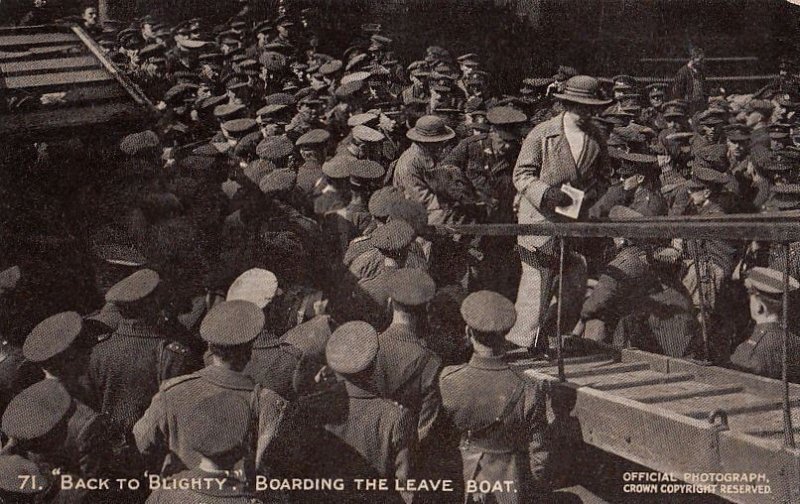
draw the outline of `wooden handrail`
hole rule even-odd
[[[532,235],[570,237],[624,237],[655,240],[668,238],[703,239],[742,241],[756,240],[761,241],[788,242],[800,241],[800,220],[793,216],[788,218],[757,220],[734,219],[730,220],[675,220],[663,219],[634,220],[622,222],[546,222],[531,224],[489,224],[439,225],[429,226],[429,233],[443,235],[455,234],[474,235],[508,236]]]

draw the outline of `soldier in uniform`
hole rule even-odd
[[[609,148],[609,158],[618,160],[620,166],[615,170],[620,182],[611,186],[589,210],[589,217],[598,219],[607,217],[610,210],[617,205],[627,206],[646,215],[666,215],[668,210],[665,202],[660,192],[656,189],[658,176],[655,156],[644,154],[630,153],[619,149]]]
[[[756,267],[748,271],[744,286],[748,289],[750,304],[750,315],[755,325],[752,335],[737,347],[729,359],[733,367],[747,372],[781,380],[783,355],[782,300],[784,287],[783,272],[769,268]],[[800,382],[800,339],[796,334],[789,332],[787,346],[788,372],[788,381],[796,383]],[[789,277],[789,294],[798,290],[800,283],[793,277]]]
[[[299,137],[295,143],[295,147],[298,149],[303,162],[299,167],[297,173],[297,186],[308,199],[318,191],[321,190],[321,179],[323,178],[322,165],[326,157],[326,146],[331,136],[329,132],[323,129],[314,129]]]
[[[160,384],[170,378],[191,372],[196,367],[196,361],[186,346],[169,338],[158,326],[160,314],[157,289],[160,283],[160,276],[153,270],[143,269],[125,278],[114,286],[106,293],[105,300],[117,306],[122,317],[115,331],[99,336],[89,358],[87,380],[89,388],[96,398],[91,403],[96,405],[100,413],[107,415],[110,423],[122,433],[129,433],[134,424],[146,409],[149,399],[157,391]]]
[[[436,289],[433,279],[425,272],[418,269],[402,268],[392,273],[388,280],[388,292],[392,309],[392,323],[378,336],[379,348],[375,365],[375,385],[381,396],[397,401],[418,416],[418,440],[423,441],[427,436],[438,414],[441,403],[438,389],[437,376],[442,364],[440,358],[426,348],[422,339],[426,317],[426,307],[433,297]]]
[[[43,376],[40,369],[25,359],[21,348],[4,337],[5,327],[1,327],[0,332],[0,412],[4,411],[6,406],[17,393],[36,382]],[[13,294],[22,277],[22,269],[18,266],[12,266],[0,271],[0,313],[7,324],[13,323],[14,316],[6,311],[6,307],[11,303],[9,299]]]
[[[727,340],[730,336],[722,325],[725,320],[719,310],[718,300],[727,281],[731,276],[738,261],[739,251],[733,243],[723,240],[690,240],[685,245],[682,239],[674,239],[673,243],[679,250],[688,252],[687,264],[688,268],[683,283],[691,296],[699,315],[701,299],[705,307],[705,313],[718,323],[709,325],[716,329],[708,336],[712,342],[709,359],[725,361],[729,351],[729,344]],[[691,205],[687,209],[687,213],[699,215],[721,215],[727,213],[718,200],[728,179],[724,174],[710,168],[696,167],[693,171],[693,176],[687,185]],[[699,262],[698,268],[694,265],[695,256]]]
[[[348,397],[347,406],[340,416],[325,424],[324,429],[333,438],[328,447],[333,456],[328,459],[323,455],[322,460],[331,466],[325,473],[336,474],[350,482],[354,478],[387,478],[395,480],[404,487],[411,471],[411,451],[415,437],[415,420],[412,412],[394,401],[380,396],[372,384],[375,362],[379,349],[378,334],[372,326],[362,320],[342,324],[329,338],[326,348],[326,357],[329,368],[344,381]],[[411,492],[393,493],[382,492],[378,498],[375,493],[353,491],[347,494],[346,502],[374,502],[378,499],[387,503],[403,502],[410,503],[412,496]]]
[[[200,335],[208,344],[208,365],[200,371],[165,381],[153,397],[149,407],[132,429],[139,451],[154,462],[162,462],[161,474],[167,476],[200,465],[201,455],[189,441],[185,430],[189,419],[196,415],[196,409],[203,399],[225,393],[249,404],[254,426],[258,421],[273,427],[276,433],[287,404],[276,392],[259,386],[249,377],[242,372],[252,355],[252,344],[264,325],[264,314],[257,306],[247,301],[225,301],[213,307],[201,324]],[[259,440],[256,453],[251,451],[237,461],[236,469],[242,470],[248,482],[252,484],[255,470],[271,439],[265,439],[264,443]],[[250,431],[250,435],[255,439],[257,432]]]
[[[102,476],[108,473],[108,463],[113,460],[109,447],[110,435],[104,418],[86,404],[86,392],[79,382],[86,367],[88,337],[85,325],[77,312],[64,312],[52,316],[37,324],[28,336],[23,347],[23,354],[28,361],[40,366],[44,372],[45,380],[54,380],[64,387],[73,399],[74,406],[68,414],[67,427],[67,436],[62,447],[58,447],[64,469],[70,472],[90,477]]]
[[[377,162],[364,159],[351,161],[347,166],[350,185],[350,202],[344,207],[328,213],[324,215],[323,230],[329,236],[329,242],[335,247],[336,257],[339,261],[343,258],[351,240],[360,236],[368,229],[372,222],[372,218],[367,207],[372,192],[385,173],[384,168]]]
[[[654,83],[645,87],[648,93],[649,106],[642,110],[640,118],[642,124],[651,128],[658,133],[666,127],[666,122],[663,115],[664,109],[664,103],[666,83]]]
[[[513,503],[535,501],[534,495],[542,489],[540,485],[545,462],[544,437],[546,426],[546,395],[542,384],[535,383],[514,371],[503,359],[506,333],[515,325],[516,313],[513,303],[499,294],[489,291],[478,291],[467,297],[462,304],[461,311],[474,352],[468,363],[444,368],[440,378],[443,413],[460,435],[460,449],[463,462],[463,476],[465,481],[488,482],[513,481],[513,489],[506,492],[492,492],[488,495],[477,492],[467,495],[467,502],[486,502]]]
[[[771,141],[768,129],[774,109],[774,105],[770,101],[759,99],[753,99],[745,105],[745,124],[751,128],[751,147],[761,146],[769,149],[771,146]]]
[[[312,368],[303,374],[304,367],[308,362],[303,357],[303,352],[291,344],[281,340],[275,332],[274,314],[270,309],[272,301],[279,293],[278,280],[272,272],[257,267],[241,274],[233,283],[228,291],[226,301],[240,300],[252,302],[264,312],[266,322],[253,344],[251,358],[242,372],[261,385],[275,392],[288,401],[294,401],[298,395],[311,389],[317,369]]]
[[[90,502],[108,502],[110,492],[70,489],[61,490],[61,484],[48,477],[58,474],[58,478],[68,477],[77,478],[83,475],[67,471],[68,467],[62,465],[67,457],[57,452],[67,435],[67,417],[74,404],[68,392],[55,380],[44,380],[26,389],[13,399],[3,414],[0,428],[9,439],[0,452],[0,497],[11,496],[9,502],[26,502],[27,497],[32,502],[81,503]],[[25,475],[37,476],[36,480],[29,480],[25,486],[19,476]],[[9,483],[13,477],[14,485]]]
[[[615,345],[621,347],[630,345],[643,350],[678,357],[686,357],[697,334],[697,322],[693,315],[691,300],[682,286],[662,281],[653,248],[650,244],[614,237],[617,254],[607,266],[583,304],[581,320],[572,332],[573,336],[584,336],[602,342],[613,334]],[[608,214],[612,221],[623,221],[652,215],[643,210],[639,211],[623,206],[614,206]]]
[[[165,488],[155,490],[145,502],[148,504],[255,504],[259,502],[248,489],[246,482],[235,476],[235,464],[247,452],[251,425],[250,404],[241,396],[224,393],[204,397],[197,405],[194,414],[186,419],[185,439],[188,447],[198,453],[200,457],[197,466],[173,475],[171,480],[177,484],[199,478],[206,482],[198,488],[183,489]],[[216,478],[220,481],[210,482],[209,478]]]

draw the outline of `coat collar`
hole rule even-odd
[[[508,369],[509,368],[508,364],[504,361],[502,356],[483,356],[473,353],[468,366],[479,369],[494,370]]]
[[[206,380],[214,384],[227,389],[252,391],[255,387],[253,380],[249,377],[239,372],[219,366],[209,365],[196,373]]]
[[[360,387],[349,381],[345,381],[345,386],[347,393],[350,398],[369,399],[373,399],[378,397],[376,394]]]
[[[393,323],[383,332],[383,336],[399,341],[421,344],[422,340],[416,336],[411,326],[404,324]]]
[[[270,348],[277,347],[281,344],[279,338],[270,331],[267,328],[263,329],[254,342],[253,348]]]
[[[117,334],[127,336],[145,338],[160,338],[161,336],[159,332],[152,327],[139,320],[129,319],[123,319],[118,322],[116,332]]]
[[[581,177],[592,165],[600,153],[601,149],[595,130],[589,125],[584,131],[586,137],[583,149],[577,164],[573,156],[564,131],[564,111],[557,116],[543,123],[546,127],[543,133],[544,139],[551,139],[555,144],[554,146],[556,154],[563,168]]]
[[[753,333],[750,340],[754,346],[758,345],[763,338],[767,335],[771,333],[776,333],[781,334],[782,328],[780,322],[769,322],[767,323],[757,324],[754,329]]]

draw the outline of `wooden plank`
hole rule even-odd
[[[23,133],[27,134],[33,131],[42,131],[50,129],[61,129],[80,126],[131,119],[137,115],[140,110],[132,103],[110,103],[105,105],[95,106],[75,107],[63,109],[38,111],[24,114],[0,116],[0,133],[7,134],[18,134]]]
[[[717,472],[719,464],[716,448],[717,440],[717,429],[707,422],[686,417],[656,406],[644,404],[590,388],[577,388],[573,413],[580,425],[583,440],[592,445],[658,471],[680,475],[686,472]],[[558,383],[556,387],[564,386]]]
[[[92,68],[101,68],[102,66],[98,60],[92,56],[88,55],[82,56],[73,56],[61,58],[55,58],[36,60],[23,60],[4,63],[0,63],[0,70],[4,73],[6,77],[16,75],[35,73],[40,73],[44,71],[85,69]]]
[[[783,437],[783,409],[775,410],[752,412],[746,412],[729,416],[729,426],[732,431],[741,432],[753,436],[773,439],[782,443]],[[800,408],[792,408],[792,413],[793,425],[797,436],[800,436]]]
[[[85,47],[78,44],[71,44],[67,45],[56,45],[30,48],[24,51],[4,51],[0,50],[0,61],[32,61],[44,59],[58,55],[78,55],[85,52]]]
[[[45,55],[64,52],[69,51],[82,51],[86,49],[79,43],[72,43],[74,44],[69,44],[51,45],[39,47],[32,47],[28,51],[36,55]]]
[[[64,103],[71,105],[87,102],[95,102],[97,103],[114,99],[127,99],[128,95],[122,88],[115,83],[105,83],[101,84],[93,85],[71,89],[67,91],[64,97]]]
[[[551,359],[547,360],[527,359],[519,359],[508,362],[511,366],[520,367],[527,369],[538,369],[555,366],[557,365],[555,360]],[[572,366],[584,363],[600,362],[609,360],[608,356],[598,354],[596,355],[578,357],[567,357],[564,360],[566,366]],[[525,353],[527,356],[527,351]]]
[[[603,391],[615,391],[632,387],[690,381],[695,377],[691,374],[687,373],[665,373],[649,370],[637,371],[620,375],[604,376],[599,378],[582,378],[572,379],[573,382],[582,384]]]
[[[697,381],[713,384],[740,383],[751,393],[758,395],[778,398],[782,396],[783,388],[781,381],[735,370],[711,366],[700,365],[690,361],[674,358],[667,358],[669,362],[669,372],[689,372],[696,376]],[[800,396],[800,384],[793,384],[789,383],[790,396]],[[630,353],[632,359],[636,359],[635,354],[646,354],[638,351]]]
[[[618,361],[607,357],[600,360],[594,360],[586,362],[580,362],[567,367],[565,364],[565,372],[573,372],[595,368],[599,366],[606,366],[614,364]],[[536,368],[532,368],[539,372],[549,374],[557,374],[557,365],[551,362],[547,362],[546,365]]]
[[[41,104],[39,110],[51,110],[58,108],[74,107],[80,105],[87,104],[99,104],[111,101],[115,101],[122,102],[129,101],[129,97],[125,91],[115,83],[108,82],[72,88],[65,91],[50,93],[43,93],[42,98],[48,102]],[[14,110],[8,115],[21,115],[30,112]]]
[[[737,57],[706,57],[704,61],[711,62],[755,62],[759,61],[759,57],[755,56],[741,56]],[[671,62],[685,64],[689,58],[651,57],[639,58],[639,62]]]
[[[26,89],[50,86],[58,86],[105,81],[113,81],[114,77],[110,75],[103,69],[93,69],[80,71],[18,76],[10,76],[5,79],[7,88],[14,89]]]
[[[472,235],[511,236],[529,235],[575,237],[603,237],[616,236],[646,239],[662,239],[666,237],[680,237],[690,239],[719,239],[733,241],[748,241],[752,240],[773,241],[800,241],[800,227],[795,219],[783,222],[729,222],[723,221],[711,222],[543,222],[532,224],[461,224],[428,226],[427,234],[449,235],[454,234]]]
[[[572,370],[569,369],[565,370],[565,374],[568,379],[575,378],[623,373],[628,373],[632,371],[639,371],[647,369],[646,364],[636,363],[617,363],[609,365],[593,367],[588,369]],[[557,374],[557,369],[551,373],[553,374]],[[541,371],[546,373],[548,371]]]
[[[690,398],[658,403],[657,407],[666,409],[694,418],[707,418],[712,411],[719,409],[727,412],[729,416],[740,413],[778,409],[782,407],[782,400],[777,397],[773,398],[765,397],[743,392],[715,396]],[[800,404],[800,399],[792,400],[793,405]]]
[[[73,33],[35,33],[37,34],[14,35],[0,35],[0,47],[19,46],[39,46],[43,45],[78,41],[78,39]]]
[[[739,384],[732,384],[720,386],[714,386],[692,381],[685,381],[676,383],[642,386],[615,391],[617,395],[641,402],[646,404],[650,404],[689,398],[728,394],[742,391],[743,387]]]
[[[770,495],[753,493],[725,494],[727,499],[740,504],[789,503],[800,503],[800,451],[782,446],[782,440],[773,440],[754,437],[734,431],[721,431],[719,435],[718,449],[723,473],[753,474],[766,476],[755,484],[769,484]]]

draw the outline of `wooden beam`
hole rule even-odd
[[[84,70],[68,72],[59,72],[43,74],[12,76],[6,78],[6,87],[10,89],[24,89],[37,88],[51,86],[62,86],[85,83],[107,81],[113,81],[115,78],[103,69],[93,69],[89,70]]]
[[[37,73],[51,72],[57,70],[71,70],[95,68],[100,68],[101,64],[98,60],[90,55],[75,56],[60,58],[55,58],[36,60],[22,60],[0,63],[0,69],[6,76],[21,75]]]
[[[78,40],[74,34],[66,33],[38,33],[27,35],[0,35],[0,47],[27,46],[34,46],[49,45],[68,42],[77,42]]]
[[[509,236],[532,235],[536,236],[591,237],[623,237],[658,240],[675,237],[691,239],[710,239],[738,241],[747,241],[754,240],[784,242],[800,241],[800,225],[796,219],[771,222],[758,221],[750,222],[727,222],[723,221],[701,222],[677,221],[659,222],[655,221],[605,222],[545,222],[533,224],[493,224],[443,225],[429,226],[429,233],[444,235],[459,234],[470,235]]]

